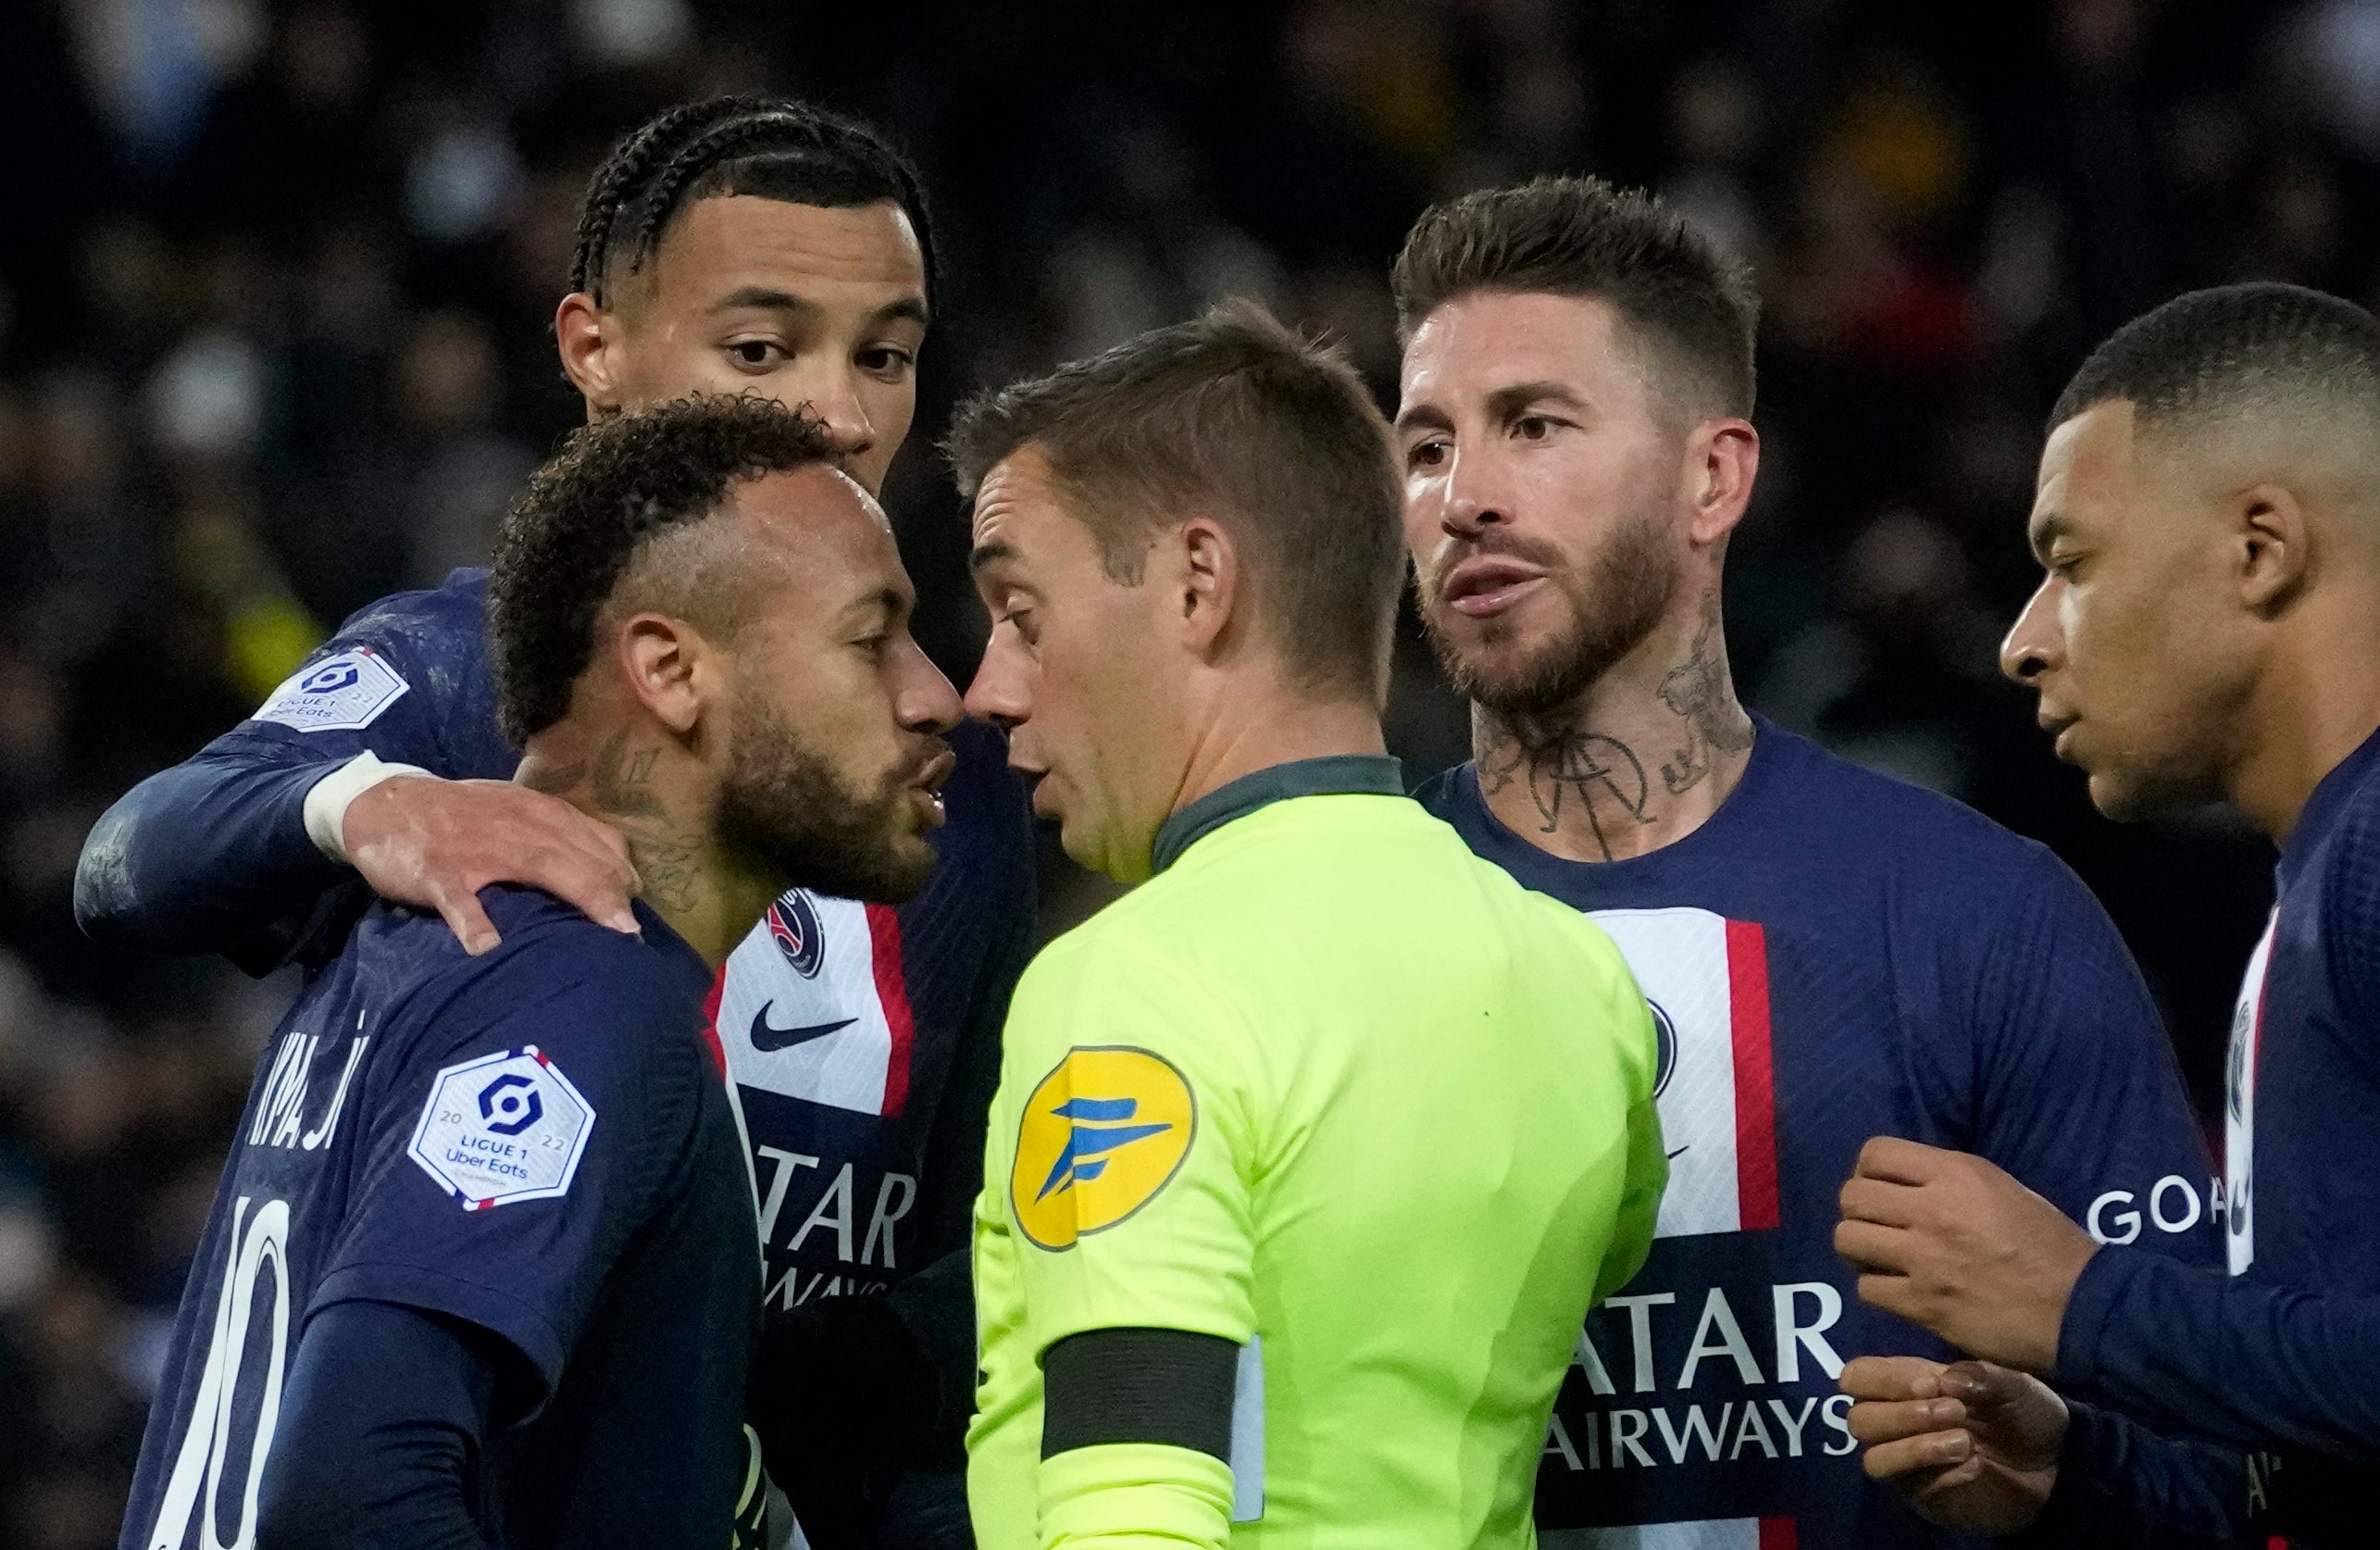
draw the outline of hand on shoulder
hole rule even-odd
[[[537,888],[555,895],[603,925],[634,935],[638,928],[628,902],[641,888],[621,834],[562,800],[509,781],[483,780],[448,781],[427,775],[403,775],[382,781],[354,798],[345,810],[342,831],[348,858],[378,894],[393,902],[438,912],[473,956],[492,949],[502,939],[477,895],[482,887],[506,882]]]

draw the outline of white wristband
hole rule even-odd
[[[303,802],[304,821],[308,836],[323,855],[339,863],[350,862],[343,840],[343,819],[349,806],[359,794],[386,780],[402,775],[430,776],[430,771],[409,764],[384,762],[367,750],[317,781],[309,790]]]

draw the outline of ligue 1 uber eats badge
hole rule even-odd
[[[1077,1047],[1035,1089],[1021,1117],[1011,1185],[1012,1203],[1020,1230],[1036,1245],[1052,1251],[1070,1248],[1078,1236],[1102,1231],[1129,1218],[1168,1183],[1189,1151],[1195,1129],[1195,1103],[1189,1083],[1173,1065],[1149,1051],[1128,1047]]]
[[[596,1113],[559,1069],[533,1044],[498,1053],[439,1070],[408,1150],[410,1156],[467,1210],[566,1194],[594,1123]]]

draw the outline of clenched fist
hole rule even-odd
[[[1993,1164],[1973,1156],[1887,1136],[1868,1142],[1839,1197],[1843,1218],[1834,1236],[1838,1254],[1859,1270],[1858,1294],[1863,1302],[1922,1326],[1969,1355],[2043,1375],[2053,1371],[2064,1306],[2083,1267],[2097,1250],[2095,1242],[2054,1206]]]

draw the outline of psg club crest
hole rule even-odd
[[[822,930],[816,914],[804,891],[791,890],[767,908],[766,920],[771,938],[790,966],[804,979],[816,979],[823,961],[824,945]]]
[[[1654,1095],[1657,1099],[1665,1090],[1675,1074],[1678,1054],[1677,1035],[1670,1017],[1659,1004],[1649,1000],[1647,1004],[1651,1011],[1656,1036],[1656,1068]]]

